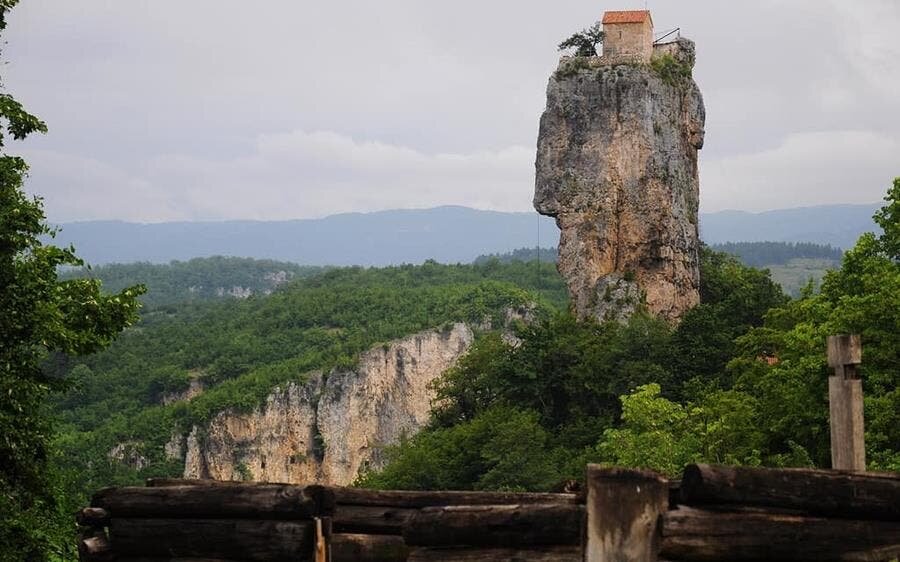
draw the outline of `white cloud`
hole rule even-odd
[[[593,0],[568,0],[562,5],[536,0],[459,0],[448,4],[407,0],[316,2],[271,0],[251,6],[232,0],[77,1],[29,0],[15,8],[5,37],[3,84],[50,124],[50,135],[24,144],[34,156],[31,189],[45,195],[52,219],[120,218],[134,220],[316,216],[332,212],[446,204],[522,210],[530,208],[535,140],[547,78],[556,65],[558,40],[598,18],[604,7]],[[698,64],[694,71],[707,103],[707,140],[701,170],[704,208],[754,208],[881,199],[885,178],[899,174],[897,153],[888,151],[900,140],[900,45],[894,35],[900,24],[900,4],[895,0],[763,0],[757,2],[683,1],[650,3],[659,30],[677,27],[698,43]],[[849,181],[861,188],[843,192],[835,187]]]
[[[752,153],[701,161],[701,208],[707,212],[729,209],[757,211],[789,207],[844,203],[870,203],[881,199],[895,176],[900,176],[900,138],[867,131],[826,131],[790,135],[776,148]]]
[[[533,149],[515,146],[495,151],[427,154],[407,147],[372,141],[358,141],[335,132],[295,132],[259,136],[252,152],[229,160],[212,160],[177,155],[157,157],[146,162],[136,177],[91,160],[34,150],[28,156],[39,173],[30,179],[29,189],[46,195],[50,217],[60,222],[75,219],[124,219],[150,222],[189,219],[283,219],[316,217],[340,212],[423,207],[451,204],[511,211],[529,210],[533,183]]]

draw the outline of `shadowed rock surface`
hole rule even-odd
[[[578,316],[602,319],[625,319],[641,306],[671,322],[677,322],[685,311],[699,303],[698,222],[699,188],[697,157],[703,144],[705,111],[700,90],[689,74],[694,62],[694,43],[683,38],[676,43],[655,47],[655,64],[612,64],[600,57],[565,57],[549,80],[546,108],[541,118],[537,149],[534,206],[539,213],[555,217],[560,233],[558,269],[567,282]]]

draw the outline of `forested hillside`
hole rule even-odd
[[[826,275],[821,292],[790,300],[765,271],[745,266],[735,258],[704,247],[701,263],[701,305],[690,311],[676,328],[639,313],[628,324],[578,322],[567,311],[567,292],[551,261],[529,260],[532,251],[486,257],[471,265],[422,264],[383,268],[292,269],[295,279],[247,298],[177,301],[193,283],[218,282],[214,267],[223,266],[255,279],[274,267],[287,272],[290,265],[216,259],[164,266],[118,266],[94,271],[112,284],[133,282],[132,276],[148,270],[150,290],[160,281],[159,302],[145,308],[140,322],[105,351],[83,359],[55,358],[48,366],[54,378],[68,380],[70,388],[55,401],[60,431],[54,450],[54,471],[65,510],[83,503],[89,492],[110,484],[139,482],[143,477],[180,475],[184,464],[166,457],[165,448],[171,438],[211,419],[218,411],[252,411],[276,386],[304,381],[309,372],[352,367],[361,352],[395,338],[458,321],[497,327],[507,307],[536,302],[536,321],[517,327],[515,342],[485,326],[468,354],[436,386],[439,401],[428,429],[386,450],[389,462],[384,471],[360,473],[359,485],[376,487],[547,490],[581,475],[585,461],[647,466],[675,474],[686,462],[702,461],[783,466],[829,466],[824,336],[840,331],[863,334],[868,456],[872,468],[900,468],[900,391],[896,390],[900,363],[900,273],[895,230],[864,236],[837,270]],[[900,215],[894,202],[879,215],[881,224],[892,224]],[[900,181],[891,193],[900,201]]]
[[[727,242],[729,243],[714,244],[710,247],[714,250],[730,254],[741,260],[744,264],[752,267],[763,268],[773,265],[781,265],[786,264],[795,259],[804,258],[826,260],[839,263],[843,255],[843,250],[827,245],[804,242]]]
[[[141,282],[149,290],[140,299],[148,307],[221,298],[244,298],[254,295],[270,294],[277,287],[292,280],[307,277],[322,271],[321,267],[301,266],[293,263],[245,258],[215,256],[208,258],[196,258],[186,261],[173,261],[167,264],[157,264],[146,262],[104,265],[67,271],[61,275],[61,279],[90,278],[99,280],[107,290],[117,291]]]
[[[826,274],[820,294],[807,293],[795,300],[787,299],[763,271],[748,268],[729,256],[704,249],[701,267],[701,304],[688,312],[676,329],[639,314],[626,324],[579,322],[563,313],[522,328],[514,345],[488,334],[442,380],[438,390],[440,401],[430,428],[393,448],[386,469],[363,475],[359,484],[370,487],[547,490],[570,478],[580,478],[587,461],[652,468],[675,475],[689,462],[784,466],[830,466],[825,337],[840,333],[861,333],[863,343],[867,463],[871,470],[900,470],[900,253],[900,181],[898,177],[875,219],[885,233],[863,235],[838,268]]]
[[[839,267],[843,251],[832,246],[805,242],[734,242],[715,244],[710,247],[714,250],[732,255],[748,266],[769,270],[773,279],[791,296],[799,296],[802,289],[811,281],[817,288],[827,270]],[[545,248],[520,248],[510,252],[480,255],[474,263],[484,263],[494,259],[506,263],[514,261],[528,261],[555,262],[557,258],[557,250],[554,246]]]
[[[803,242],[729,242],[711,246],[713,249],[736,256],[746,265],[770,270],[773,280],[779,283],[788,294],[795,297],[800,295],[801,290],[812,281],[814,287],[818,287],[827,271],[839,267],[844,250],[827,245]]]
[[[183,465],[165,460],[164,446],[174,433],[182,432],[227,408],[244,411],[254,408],[277,385],[301,380],[311,371],[353,366],[359,353],[376,344],[459,321],[480,325],[493,317],[493,325],[502,325],[505,309],[534,302],[539,315],[564,307],[566,292],[551,263],[538,270],[526,263],[445,266],[429,261],[423,265],[375,269],[353,268],[335,269],[288,283],[266,296],[188,303],[145,310],[140,323],[125,333],[106,351],[81,360],[61,360],[50,365],[56,377],[67,378],[72,387],[56,401],[60,424],[57,469],[63,473],[67,499],[73,507],[95,489],[114,483],[136,482],[151,475],[180,475]],[[141,462],[110,458],[110,453],[119,443],[126,443]],[[190,401],[171,401],[173,397],[193,386],[205,389]]]

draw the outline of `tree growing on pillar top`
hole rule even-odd
[[[575,56],[586,57],[597,55],[596,47],[603,42],[604,34],[601,27],[601,23],[597,22],[592,26],[574,34],[559,44],[558,49],[562,51],[571,49],[575,49]]]

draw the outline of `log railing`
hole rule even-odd
[[[509,493],[376,491],[346,488],[153,479],[144,487],[102,489],[76,518],[83,531],[80,549],[82,560],[268,560],[461,562],[479,560],[534,562],[549,561],[737,560],[890,560],[900,555],[900,474],[691,465],[686,468],[679,487],[652,472],[590,465],[587,473],[585,494],[515,494]]]

